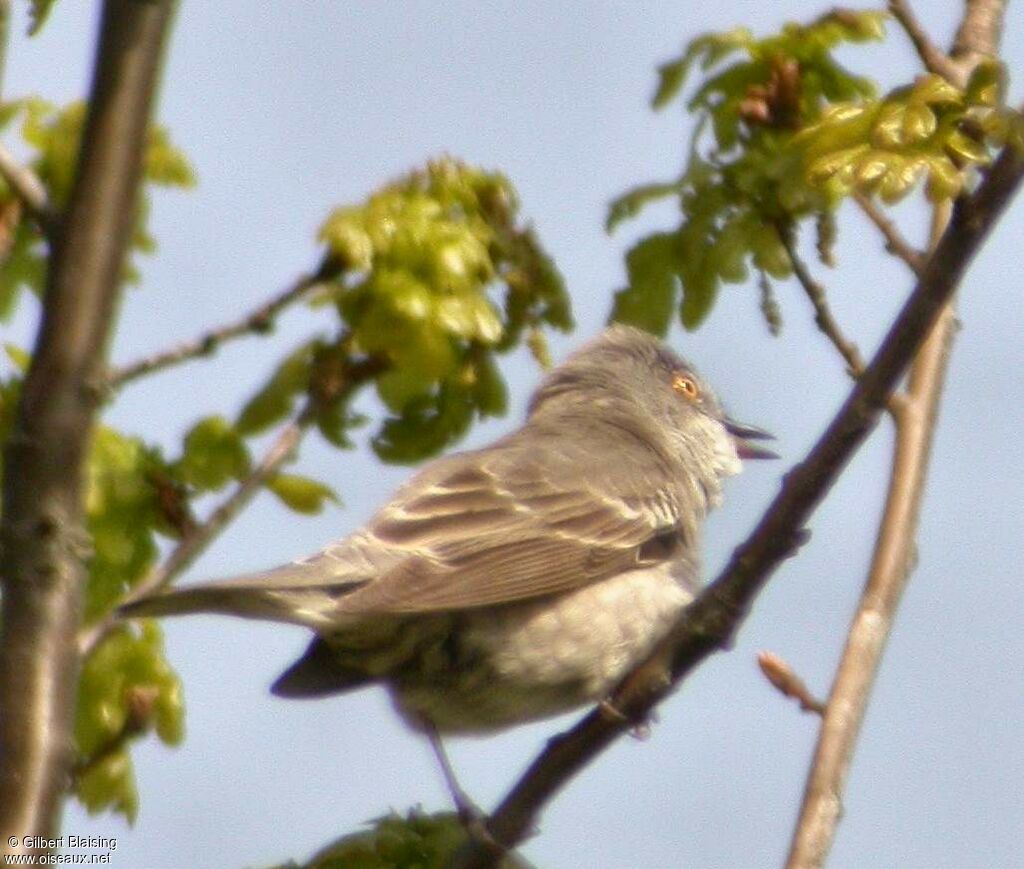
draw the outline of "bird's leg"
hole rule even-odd
[[[423,731],[426,735],[441,769],[445,782],[457,811],[460,820],[470,836],[496,849],[505,850],[492,836],[486,825],[487,817],[462,788],[458,781],[440,736],[432,723],[426,719],[423,723]]]

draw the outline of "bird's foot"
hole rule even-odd
[[[601,714],[609,720],[614,722],[623,723],[629,722],[629,717],[618,708],[610,697],[606,697],[597,704]],[[652,710],[643,720],[632,722],[629,733],[636,739],[642,741],[649,738],[651,731],[651,725],[657,721],[656,713]]]

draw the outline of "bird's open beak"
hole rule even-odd
[[[761,428],[739,423],[727,417],[723,421],[726,430],[733,436],[738,456],[743,459],[777,459],[781,457],[774,452],[759,445],[749,442],[753,440],[773,440],[774,436]]]

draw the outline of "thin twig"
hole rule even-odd
[[[812,277],[807,267],[796,251],[791,227],[776,225],[777,234],[789,257],[794,273],[808,298],[815,313],[815,322],[819,329],[834,345],[846,363],[849,374],[855,379],[863,373],[864,363],[857,346],[846,338],[834,317],[828,304],[824,287]]]
[[[197,525],[181,539],[165,560],[131,590],[122,603],[130,603],[162,589],[195,561],[291,456],[316,416],[318,404],[312,399],[308,399],[304,406],[280,432],[258,463],[203,523]],[[117,623],[116,613],[112,614],[80,633],[78,647],[83,658],[99,645]]]
[[[306,296],[314,287],[340,276],[342,270],[336,258],[326,257],[314,272],[302,276],[286,289],[237,321],[209,331],[197,338],[173,348],[156,353],[111,371],[106,381],[110,388],[116,389],[131,381],[197,357],[212,355],[224,342],[249,334],[265,332],[271,328],[275,317],[285,308]]]
[[[39,225],[45,235],[51,238],[54,227],[54,217],[45,187],[35,173],[28,167],[20,163],[9,150],[0,145],[0,175],[31,216]]]
[[[890,394],[958,286],[968,266],[1024,178],[1024,156],[1006,148],[976,191],[958,203],[952,223],[876,354],[841,409],[805,460],[784,477],[782,489],[748,539],[737,549],[720,576],[697,596],[678,627],[614,693],[611,702],[624,716],[611,716],[596,708],[568,732],[552,740],[494,812],[487,825],[494,840],[512,848],[532,829],[543,806],[597,755],[631,727],[630,721],[640,721],[712,652],[727,648],[753,602],[781,561],[792,554],[806,536],[804,525],[859,447],[874,428]],[[495,855],[478,846],[469,848],[459,865],[461,869],[482,869],[496,865]]]
[[[922,274],[927,257],[922,252],[911,245],[901,234],[894,221],[890,220],[870,198],[860,193],[855,193],[854,198],[861,210],[880,231],[886,241],[886,250],[901,259],[918,278]]]
[[[914,361],[904,399],[895,412],[896,434],[892,475],[867,582],[852,623],[828,701],[791,846],[787,869],[817,869],[825,864],[841,814],[842,799],[849,770],[870,696],[902,595],[911,574],[915,538],[941,394],[955,326],[953,307],[948,304]],[[949,207],[935,209],[946,217],[934,222],[932,238],[937,239],[948,219]]]
[[[258,463],[203,523],[191,527],[163,562],[133,588],[121,603],[127,604],[159,591],[171,582],[195,561],[291,456],[324,406],[331,402],[340,401],[383,370],[385,364],[375,356],[355,361],[346,360],[341,367],[324,372],[319,378],[315,371],[309,397],[299,412],[283,427]],[[118,622],[116,612],[81,632],[78,641],[79,652],[84,657],[97,647]],[[338,342],[347,347],[351,340],[344,335]]]
[[[868,578],[850,630],[826,708],[787,862],[787,869],[820,869],[826,862],[842,812],[843,793],[872,690],[895,616],[913,565],[919,514],[956,321],[951,296],[921,349],[916,355],[902,402],[894,411],[896,433],[892,475]],[[969,0],[953,49],[962,82],[981,58],[995,55],[1002,30],[1003,0]],[[946,203],[933,209],[929,248],[934,251],[950,233],[950,207]]]
[[[906,0],[889,0],[889,11],[902,27],[906,33],[926,69],[957,85],[961,83],[962,75],[961,71],[948,55],[933,42],[918,20]]]

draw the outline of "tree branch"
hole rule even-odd
[[[1005,0],[966,0],[964,16],[955,37],[951,54],[952,61],[959,71],[960,79],[953,82],[963,87],[977,63],[987,58],[996,56],[1001,39],[1005,12]]]
[[[956,324],[953,306],[949,301],[914,361],[906,393],[894,410],[896,440],[890,484],[866,585],[850,628],[821,727],[787,861],[787,869],[818,869],[823,866],[833,843],[841,813],[843,792],[873,686],[902,595],[910,576],[915,553],[915,537],[937,419]],[[1003,0],[969,1],[952,53],[959,66],[959,83],[965,82],[979,59],[995,54],[1002,28]],[[934,251],[950,221],[949,204],[934,208],[929,247]]]
[[[863,373],[864,363],[857,346],[846,338],[834,317],[828,304],[824,287],[812,277],[806,265],[796,252],[793,235],[792,227],[776,225],[776,232],[790,260],[793,271],[809,300],[815,313],[815,322],[819,329],[834,345],[846,363],[849,374],[855,379]]]
[[[918,278],[922,274],[926,258],[922,252],[915,248],[905,239],[896,226],[869,197],[859,193],[854,193],[854,198],[863,212],[879,230],[885,239],[887,251],[902,260]]]
[[[154,354],[119,368],[114,369],[109,373],[107,382],[110,387],[116,389],[131,381],[197,357],[211,355],[225,342],[245,335],[269,331],[275,318],[282,310],[306,296],[314,287],[338,277],[343,271],[337,259],[327,256],[315,271],[300,277],[288,288],[247,314],[238,321],[209,331],[198,338],[174,348]]]
[[[174,0],[108,0],[104,4],[87,117],[70,200],[55,242],[44,298],[41,327],[5,451],[2,524],[3,596],[0,654],[0,847],[15,852],[39,852],[23,846],[25,835],[54,836],[58,830],[60,806],[71,764],[71,735],[78,665],[76,635],[80,619],[87,547],[83,513],[83,466],[99,397],[104,360],[135,211],[146,134]]]
[[[40,227],[44,235],[51,239],[54,231],[54,218],[45,187],[35,173],[28,167],[23,165],[4,147],[0,145],[0,175],[27,211]]]
[[[636,721],[642,721],[652,708],[713,651],[727,647],[751,605],[778,565],[795,551],[807,534],[803,526],[877,422],[887,399],[958,286],[964,272],[1024,177],[1024,156],[1007,147],[976,191],[958,202],[950,226],[882,344],[845,403],[805,460],[784,476],[782,489],[749,538],[737,548],[721,575],[697,597],[670,638],[613,693],[612,702],[623,717],[610,715],[599,706],[568,732],[553,739],[495,811],[486,826],[495,840],[509,847],[516,846],[534,825],[540,810],[574,775]],[[493,867],[501,856],[482,842],[471,842],[460,859],[462,869]]]
[[[889,11],[902,27],[910,40],[923,64],[927,70],[941,76],[950,82],[958,85],[962,85],[962,72],[947,54],[935,44],[915,16],[907,0],[889,0]]]
[[[828,702],[791,847],[786,869],[810,869],[823,866],[833,841],[841,813],[842,795],[870,696],[901,597],[911,574],[916,532],[944,379],[955,327],[953,307],[948,303],[915,359],[904,399],[895,410],[896,443],[889,489],[868,579],[852,623]],[[946,218],[936,222],[932,235],[937,238],[948,217],[948,208],[939,210]]]

